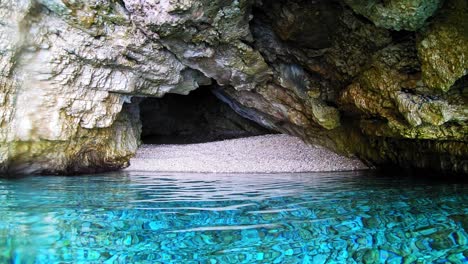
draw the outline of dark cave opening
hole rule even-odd
[[[217,98],[212,92],[211,87],[205,86],[193,91],[187,95],[171,94],[167,94],[160,98],[145,98],[140,104],[140,116],[142,123],[142,130],[141,139],[144,144],[182,144],[201,143],[229,139],[253,136],[275,133],[238,114],[226,104]]]

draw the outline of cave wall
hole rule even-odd
[[[28,0],[5,0],[0,6],[0,172],[21,173],[75,173],[118,169],[126,166],[138,146],[141,126],[138,116],[138,104],[132,97],[161,97],[167,93],[185,94],[214,80],[220,87],[215,95],[240,114],[270,129],[299,136],[308,142],[320,144],[347,155],[354,155],[378,165],[393,164],[406,167],[427,168],[458,173],[468,173],[467,93],[468,53],[468,3],[464,0],[413,0],[365,1],[342,0],[326,1],[287,0],[278,1],[172,0],[150,1],[140,0],[100,1]]]
[[[293,0],[289,1],[265,1],[254,10],[254,19],[251,24],[255,49],[259,50],[274,72],[271,82],[262,87],[258,87],[252,92],[264,99],[264,104],[247,102],[249,94],[227,89],[233,99],[265,113],[275,113],[275,107],[270,107],[272,102],[281,102],[288,111],[274,118],[290,121],[281,123],[285,127],[279,129],[346,154],[354,154],[365,160],[378,165],[398,165],[403,167],[422,168],[466,173],[468,168],[467,121],[468,112],[467,95],[468,18],[466,1],[391,1],[386,5],[371,1],[359,5],[358,1],[314,1]],[[370,6],[376,7],[367,13],[361,10]],[[385,23],[380,19],[389,19]],[[423,9],[429,13],[422,14]]]

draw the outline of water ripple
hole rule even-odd
[[[441,183],[410,179],[377,177],[368,172],[298,174],[223,174],[219,175],[166,173],[162,174],[129,172],[86,177],[32,177],[16,180],[0,179],[0,263],[243,263],[448,263],[466,263],[468,254],[468,185]]]

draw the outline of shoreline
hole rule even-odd
[[[129,167],[124,171],[161,172],[176,172],[183,173],[187,172],[198,173],[277,173],[318,172],[327,172],[369,170],[369,167],[356,158],[350,158],[342,156],[322,147],[308,145],[298,138],[289,135],[273,134],[211,142],[180,145],[169,145],[165,144],[159,145],[143,144],[139,149],[135,157],[131,159]]]

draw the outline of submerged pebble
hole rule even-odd
[[[467,218],[468,190],[467,185],[428,183],[403,179],[375,177],[370,170],[365,172],[288,174],[197,174],[132,172],[90,177],[33,177],[12,181],[0,178],[0,263],[187,263],[407,263],[465,263],[468,255],[468,236],[464,224]]]

